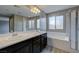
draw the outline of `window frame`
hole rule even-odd
[[[49,16],[48,18],[48,29],[52,30],[56,30],[54,29],[50,29],[49,26]],[[54,15],[53,17],[55,17]],[[55,26],[54,25],[54,27],[55,27]]]
[[[61,15],[57,14],[59,15],[53,15],[49,16],[51,15],[48,15],[48,26],[47,30],[49,31],[58,32],[66,32],[66,18],[65,14],[59,14]],[[63,29],[56,29],[56,16],[63,16]],[[49,25],[50,27],[49,22],[49,17],[53,17],[52,16],[55,16],[55,29],[49,29]]]
[[[39,23],[39,28],[37,28],[37,25],[38,21],[37,23],[38,19],[40,24],[40,19],[39,17],[36,21],[36,29],[39,30],[40,30],[40,25]]]
[[[28,22],[28,29],[31,30],[35,30],[35,19],[31,19],[29,19]],[[31,21],[31,27],[32,27],[32,20],[34,21],[34,28],[33,28],[29,28],[29,21]]]

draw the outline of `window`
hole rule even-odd
[[[31,30],[35,28],[34,21],[35,20],[29,20],[29,29],[31,29]]]
[[[37,29],[40,29],[40,19],[37,19]]]
[[[31,28],[34,29],[35,27],[35,25],[34,20],[31,20]]]
[[[40,20],[40,30],[45,31],[46,31],[46,18],[45,17],[41,17]]]
[[[31,20],[29,20],[29,29],[31,29]]]
[[[55,29],[55,16],[51,17],[49,19],[49,29]]]
[[[56,16],[56,29],[63,29],[63,16]]]
[[[4,34],[9,33],[9,18],[7,17],[0,17],[0,34]],[[11,24],[10,23],[10,25],[11,25]]]
[[[49,17],[49,30],[55,30],[58,29],[56,30],[61,29],[62,30],[63,29],[63,25],[64,19],[63,15],[61,16],[53,16]]]

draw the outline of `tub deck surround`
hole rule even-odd
[[[7,47],[14,44],[18,43],[22,41],[27,40],[32,38],[43,34],[47,32],[43,32],[33,31],[29,31],[27,32],[16,32],[5,35],[0,35],[0,49]]]
[[[69,36],[65,33],[61,33],[51,32],[47,32],[47,37],[50,38],[54,39],[63,40],[68,42],[69,40]]]

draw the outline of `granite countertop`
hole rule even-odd
[[[33,37],[46,33],[47,32],[41,32],[33,31],[35,32],[31,31],[27,31],[29,32],[16,32],[5,35],[1,35],[3,36],[0,35],[0,50],[1,49],[6,47],[17,43],[22,41],[27,40]]]

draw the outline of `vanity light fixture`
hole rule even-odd
[[[33,5],[26,5],[30,10],[32,13],[37,14],[41,12],[40,10],[37,6]],[[22,6],[16,5],[14,5],[14,7],[18,7],[18,8]]]
[[[32,13],[36,14],[40,13],[40,10],[35,6],[28,6],[28,7]]]
[[[31,13],[32,12],[36,14],[41,12],[40,11],[37,7],[32,7],[31,9]]]

